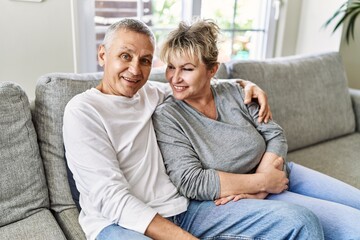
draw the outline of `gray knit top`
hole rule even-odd
[[[285,136],[281,127],[272,121],[266,124],[257,122],[259,110],[257,103],[244,104],[244,95],[243,90],[237,83],[224,82],[211,85],[215,101],[217,116],[216,120],[210,119],[183,101],[176,100],[173,96],[169,96],[162,104],[158,106],[153,116],[153,120],[159,146],[162,153],[167,172],[181,194],[191,199],[202,200],[214,200],[220,196],[220,180],[216,170],[234,173],[253,173],[265,152],[271,152],[285,158],[287,151],[287,145]]]

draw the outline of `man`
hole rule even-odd
[[[280,228],[291,239],[304,236],[309,232],[317,232],[318,223],[316,218],[304,209],[297,209],[293,211],[295,218],[287,219],[280,215],[282,206],[275,209],[268,209],[265,214],[259,215],[252,211],[250,212],[259,219],[259,223],[249,227],[246,223],[226,224],[220,222],[227,218],[236,219],[240,212],[232,211],[224,212],[213,204],[208,210],[220,215],[217,222],[214,218],[206,219],[207,209],[197,208],[196,203],[189,205],[189,200],[179,195],[166,173],[161,155],[157,143],[151,117],[155,109],[172,90],[165,84],[147,81],[151,70],[155,41],[153,34],[146,25],[139,21],[131,19],[124,19],[110,26],[98,51],[99,64],[104,67],[104,75],[100,85],[74,97],[65,108],[63,132],[67,160],[80,194],[80,204],[82,208],[79,218],[80,223],[88,239],[152,239],[196,239],[194,235],[198,237],[223,236],[228,234],[230,228],[239,227],[253,231],[260,236],[277,236]],[[259,95],[259,102],[265,105],[262,119],[267,120],[271,116],[266,109],[266,98],[262,90],[250,83],[248,98],[252,95]],[[262,222],[274,228],[271,235],[261,231]],[[183,224],[181,227],[176,224],[180,219]],[[211,230],[224,229],[215,233]],[[240,234],[235,237],[245,236]]]

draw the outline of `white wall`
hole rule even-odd
[[[30,99],[34,99],[35,93],[35,85],[39,76],[51,72],[74,72],[74,67],[72,37],[71,0],[46,0],[40,3],[36,3],[6,0],[0,0],[0,51],[1,55],[0,62],[0,81],[12,81],[21,85]]]
[[[339,51],[342,56],[350,88],[351,87],[360,89],[360,19],[357,20],[355,30],[355,40],[351,40],[348,44],[345,40],[342,25],[336,32],[332,33],[336,21],[324,29],[323,25],[345,1],[343,0],[283,0],[282,4],[281,19],[278,24],[278,30],[275,57],[302,54],[308,54],[327,51]]]
[[[328,51],[339,51],[341,38],[341,29],[332,34],[333,24],[325,28],[323,26],[326,20],[330,18],[338,7],[342,4],[344,0],[283,0],[282,3],[281,17],[279,22],[278,31],[278,35],[276,47],[276,56],[284,56],[302,54],[307,54]]]
[[[342,56],[345,66],[350,87],[360,89],[360,17],[358,16],[355,27],[354,36],[355,38],[350,40],[349,43],[346,42],[345,37],[345,32],[343,32],[343,36],[340,47],[340,52]]]
[[[299,28],[295,53],[300,54],[314,53],[328,51],[339,51],[340,47],[341,37],[341,29],[337,30],[336,32],[332,33],[335,24],[330,25],[324,29],[324,24],[333,14],[341,4],[343,4],[344,0],[303,0],[302,5],[301,11]]]

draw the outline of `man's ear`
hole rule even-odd
[[[103,67],[105,63],[106,53],[105,46],[101,44],[100,46],[99,44],[98,51],[98,55],[97,53],[99,65],[102,67]]]

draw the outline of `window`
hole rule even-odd
[[[276,17],[280,0],[223,0],[219,1],[207,0],[133,0],[129,1],[121,0],[95,0],[95,16],[96,48],[101,43],[107,26],[121,18],[126,17],[133,17],[141,19],[153,30],[157,40],[157,46],[161,46],[161,43],[170,31],[177,26],[178,22],[182,20],[190,20],[195,16],[200,16],[204,18],[212,18],[217,22],[222,31],[221,43],[219,45],[220,50],[219,61],[224,62],[233,59],[259,59],[272,56]],[[154,66],[158,66],[162,64],[156,57],[154,60]]]

